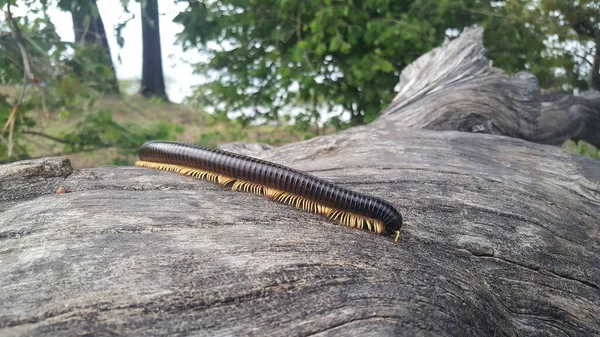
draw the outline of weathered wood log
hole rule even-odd
[[[600,148],[600,92],[594,91],[586,92],[579,96],[568,95],[555,92],[542,92],[536,77],[525,71],[508,77],[503,71],[492,66],[492,62],[485,57],[485,49],[483,45],[483,29],[467,29],[460,37],[424,55],[403,70],[400,76],[399,93],[387,109],[382,112],[386,121],[392,122],[399,127],[412,127],[436,130],[452,130],[510,136],[544,144],[560,145],[567,139],[582,139]]]
[[[261,152],[260,157],[300,169],[355,190],[383,198],[401,209],[406,221],[400,241],[395,244],[392,238],[339,226],[317,216],[250,194],[229,191],[213,184],[165,172],[133,167],[104,167],[74,170],[65,158],[51,158],[0,165],[0,336],[146,335],[193,336],[240,335],[269,336],[393,335],[420,336],[590,336],[600,334],[600,170],[599,162],[569,153],[558,147],[541,145],[515,138],[491,135],[397,127],[398,114],[389,113],[370,125]],[[411,104],[414,109],[427,107],[415,101]]]
[[[600,91],[588,91],[583,93],[579,96],[574,96],[555,92],[547,91],[542,93],[542,113],[540,117],[538,131],[535,137],[534,141],[546,144],[561,145],[566,139],[580,140],[584,140],[600,149]]]
[[[220,149],[249,156],[256,156],[262,152],[275,148],[272,146],[267,144],[261,143],[249,143],[233,142],[235,143],[230,143],[220,146]]]

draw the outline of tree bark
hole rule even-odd
[[[600,91],[600,31],[596,34],[598,35],[596,39],[595,48],[595,55],[592,67],[591,80],[591,86],[590,84],[591,89],[598,91]]]
[[[149,97],[158,97],[167,100],[162,65],[159,20],[158,4],[157,0],[141,0],[143,48],[143,65],[141,91],[142,95]]]
[[[106,335],[243,336],[592,336],[600,334],[600,184],[600,164],[562,149],[514,138],[485,134],[400,127],[401,116],[446,115],[428,109],[441,107],[431,102],[431,94],[448,103],[455,87],[457,100],[471,100],[465,107],[475,111],[522,109],[527,117],[535,103],[521,100],[532,90],[530,76],[507,77],[480,60],[463,56],[464,66],[456,65],[449,79],[404,75],[402,96],[411,100],[397,102],[373,124],[272,149],[256,146],[235,146],[231,148],[302,170],[354,190],[385,199],[403,212],[405,223],[398,244],[393,238],[344,227],[323,218],[252,194],[234,192],[216,185],[167,172],[131,167],[72,168],[67,158],[47,158],[0,165],[0,336]],[[533,135],[536,119],[495,125],[499,131],[517,125]],[[563,96],[553,96],[546,99],[559,107]],[[465,45],[465,55],[477,56],[476,49]],[[497,86],[487,84],[483,74]],[[488,112],[484,118],[498,117]]]
[[[71,5],[68,9],[71,13],[73,23],[75,42],[92,49],[83,55],[76,56],[80,59],[105,66],[109,70],[108,79],[102,79],[105,84],[101,88],[107,92],[115,93],[119,94],[119,86],[115,70],[110,52],[110,48],[107,39],[103,21],[95,0],[89,0],[70,3]]]

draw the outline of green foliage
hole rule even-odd
[[[312,0],[306,1],[274,0],[223,0],[219,1],[190,1],[190,7],[175,19],[185,26],[180,38],[186,48],[198,47],[206,53],[209,61],[199,64],[197,70],[211,80],[197,88],[197,103],[215,108],[218,113],[235,112],[269,120],[277,120],[282,109],[290,105],[303,105],[313,111],[341,106],[351,114],[351,124],[359,124],[373,120],[382,108],[392,99],[400,70],[421,55],[442,42],[448,28],[460,29],[474,22],[470,13],[465,9],[482,7],[490,1],[469,0],[459,1],[413,0],[393,1],[387,0],[331,1]]]
[[[596,90],[600,90],[600,38],[600,0],[561,1],[557,0],[540,0],[539,5],[549,26],[549,32],[557,37],[556,41],[550,45],[550,53],[560,55],[572,62],[569,66],[565,66],[565,77],[569,79],[571,87],[585,89],[589,87]]]
[[[65,147],[64,152],[69,153],[88,151],[106,147],[116,147],[121,155],[136,154],[141,144],[149,140],[155,139],[174,140],[174,135],[183,133],[183,128],[172,123],[158,122],[154,123],[151,127],[141,127],[137,124],[130,123],[124,124],[120,124],[114,121],[111,112],[106,110],[102,110],[97,113],[91,114],[86,116],[83,121],[76,124],[75,131],[69,132],[61,132],[58,136],[65,141]]]
[[[70,44],[62,41],[56,32],[53,24],[46,18],[14,17],[15,20],[18,25],[21,32],[21,43],[27,52],[33,73],[41,79],[51,77],[57,72],[56,65],[53,61],[59,59],[61,55],[65,53]],[[23,80],[23,61],[19,46],[11,34],[12,29],[7,21],[0,21],[0,62],[0,83],[14,83]]]
[[[212,122],[214,123],[207,123],[207,126],[214,126],[211,129],[203,131],[196,143],[200,145],[216,148],[223,143],[230,142],[236,142],[248,140],[247,128],[240,121],[235,121],[227,122],[223,128],[215,128],[217,119]]]
[[[30,95],[28,89],[34,85],[23,86],[23,82],[38,82],[43,85],[52,84],[44,79],[52,79],[60,66],[55,62],[67,48],[68,44],[62,42],[56,33],[53,24],[43,17],[13,17],[12,21],[19,27],[17,32],[12,25],[11,20],[0,21],[0,79],[0,84],[12,86],[17,84],[19,88],[13,93],[5,94],[0,98],[0,128],[5,127],[4,132],[0,133],[0,160],[5,159],[9,154],[8,148],[10,147],[14,150],[12,154],[13,159],[27,158],[26,144],[19,137],[21,129],[35,127],[35,121],[27,112],[34,108],[41,103],[46,104],[53,104],[51,96],[46,100],[47,87],[37,86],[35,95]],[[21,46],[26,53],[30,72],[36,77],[30,78],[24,75],[24,61]],[[7,123],[12,114],[14,118],[14,123]],[[8,18],[8,10],[6,14]]]
[[[494,61],[494,66],[501,68],[510,73],[528,70],[534,73],[543,84],[553,77],[553,69],[546,64],[542,53],[546,48],[544,42],[546,38],[544,33],[545,27],[538,24],[529,25],[528,23],[537,20],[540,15],[539,10],[530,7],[528,1],[504,1],[495,7],[491,7],[489,11],[483,12],[479,18],[485,29],[484,43],[488,52],[488,57]]]
[[[6,96],[0,94],[0,126],[4,125],[8,120],[11,110],[11,105],[7,102],[6,97]],[[0,159],[2,158],[6,158],[8,154],[7,152],[8,148],[5,144],[1,143],[0,146]],[[4,141],[4,138],[1,139]]]
[[[114,82],[114,70],[110,59],[103,46],[92,44],[75,44],[73,47],[75,57],[65,61],[65,66],[69,67],[68,71],[77,75],[76,79],[86,88],[91,88],[97,92],[111,92],[116,90]]]
[[[298,120],[290,124],[290,117],[289,117],[278,122],[260,126],[247,124],[247,120],[242,119],[230,120],[222,120],[213,115],[206,114],[199,133],[201,135],[195,139],[195,143],[202,145],[216,148],[225,143],[238,142],[255,142],[264,143],[277,146],[296,141],[309,139],[321,134],[329,134],[336,130],[331,127],[318,127],[311,122],[307,123]]]
[[[200,145],[211,147],[218,147],[221,142],[226,139],[226,135],[225,135],[219,131],[214,130],[212,131],[203,132],[200,136],[200,137],[196,143]]]
[[[20,33],[16,39],[10,32],[14,32],[14,27],[4,22],[0,22],[0,45],[3,51],[0,55],[0,84],[7,88],[15,88],[14,92],[3,95],[0,91],[0,130],[7,122],[12,113],[15,123],[9,123],[12,127],[12,133],[8,131],[0,138],[0,160],[28,158],[33,147],[30,142],[41,140],[55,144],[60,144],[60,154],[82,152],[111,147],[117,149],[117,155],[124,156],[134,154],[142,143],[151,139],[174,139],[175,134],[182,133],[182,128],[170,123],[159,122],[143,127],[136,123],[119,123],[114,120],[110,110],[96,110],[95,103],[103,95],[104,87],[111,79],[112,73],[104,60],[99,59],[94,45],[75,45],[62,41],[56,33],[54,26],[46,15],[38,16],[14,18]],[[48,133],[43,127],[54,120],[81,120],[72,127]],[[25,61],[29,64],[34,78],[24,77],[23,72]],[[18,45],[24,46],[25,59]],[[115,163],[122,162],[123,158],[117,158]],[[13,152],[8,159],[10,146]],[[42,6],[40,10],[43,14],[46,8]]]
[[[600,36],[600,1],[596,0],[571,1],[563,0],[542,0],[538,1],[509,0],[501,1],[487,11],[479,13],[479,21],[485,28],[485,42],[489,57],[493,60],[495,65],[510,73],[526,70],[532,72],[539,80],[542,88],[553,88],[568,91],[589,88],[591,70],[590,66],[594,59],[595,47]],[[592,27],[591,34],[578,26]]]
[[[600,150],[596,148],[592,145],[584,141],[580,140],[576,142],[572,141],[566,141],[563,147],[573,152],[577,153],[581,155],[600,160]]]

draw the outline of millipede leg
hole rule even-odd
[[[230,188],[234,191],[250,192],[259,195],[263,195],[269,198],[295,207],[313,213],[320,214],[332,220],[351,228],[365,229],[382,234],[386,234],[386,225],[381,218],[377,218],[378,214],[374,211],[374,217],[354,213],[350,210],[346,210],[338,209],[321,204],[320,199],[314,200],[300,194],[295,194],[295,192],[287,192],[273,188],[267,187],[267,177],[255,177],[260,171],[244,175],[250,179],[256,180],[259,182],[253,182],[242,180],[199,168],[182,165],[170,164],[152,161],[140,160],[134,164],[138,166],[173,172],[182,175],[206,180],[224,186],[233,183]],[[395,243],[400,239],[400,230],[395,230]],[[203,165],[211,169],[219,168],[219,166],[211,166],[205,163]],[[175,160],[168,156],[166,160],[170,161]],[[361,203],[367,202],[365,200],[359,199]],[[374,204],[381,205],[379,201]],[[239,176],[242,173],[234,173]],[[284,186],[281,183],[277,186]],[[313,177],[310,179],[317,179]],[[180,158],[178,160],[184,160]]]
[[[219,175],[218,177],[217,175],[217,181],[220,185],[224,186],[232,182],[237,181],[235,180],[237,179],[224,176]]]

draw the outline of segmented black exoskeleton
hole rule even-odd
[[[209,148],[191,144],[167,141],[151,141],[144,144],[139,151],[140,160],[134,165],[176,172],[180,174],[208,180],[223,185],[232,184],[232,190],[251,192],[312,212],[321,214],[331,219],[336,220],[349,227],[365,229],[381,234],[396,235],[397,241],[402,223],[402,216],[393,206],[381,199],[369,196],[337,186],[318,177],[278,164],[222,150]]]

